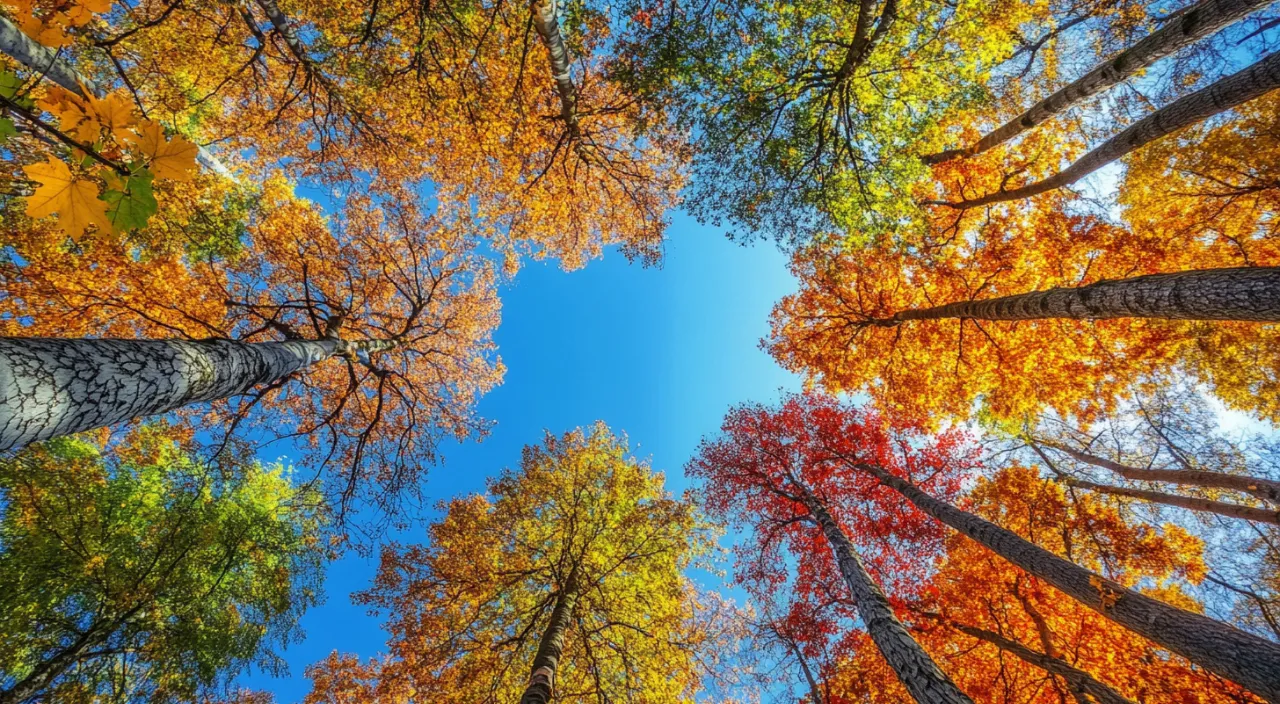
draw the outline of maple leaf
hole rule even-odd
[[[170,140],[165,140],[162,126],[152,121],[143,121],[126,139],[150,159],[150,168],[155,177],[184,181],[191,179],[196,169],[196,157],[198,150],[195,145],[180,135],[176,135]]]
[[[66,164],[50,156],[46,162],[28,165],[23,168],[29,178],[41,184],[27,200],[26,213],[30,218],[39,219],[56,213],[59,227],[68,235],[78,238],[91,223],[106,231],[112,231],[111,223],[106,214],[107,203],[98,198],[99,188],[93,181],[76,178],[70,171]]]
[[[152,190],[153,175],[144,170],[127,178],[111,175],[107,179],[109,190],[101,197],[108,205],[107,214],[115,230],[121,232],[138,229],[145,226],[148,220],[159,208]]]
[[[130,134],[124,130],[135,123],[132,105],[126,97],[119,92],[112,93],[102,99],[96,98],[91,92],[87,92],[86,97],[89,109],[96,121],[104,128],[110,131],[118,139],[124,139]]]

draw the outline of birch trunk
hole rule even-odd
[[[870,319],[866,324],[889,327],[911,320],[964,319],[998,320],[1147,318],[1185,320],[1280,321],[1280,267],[1243,267],[1199,270],[1148,275],[1113,281],[1100,281],[1080,287],[1051,289],[990,299],[957,302],[928,308],[903,310],[888,318]]]
[[[1081,462],[1112,471],[1129,480],[1160,482],[1199,487],[1227,489],[1249,494],[1274,503],[1280,503],[1280,482],[1247,475],[1236,475],[1210,471],[1139,468],[1116,462],[1054,443],[1042,443],[1064,453]]]
[[[1155,643],[1223,677],[1236,682],[1271,701],[1280,701],[1280,644],[1274,643],[1201,615],[1180,609],[1111,582],[1028,541],[1014,533],[926,494],[910,483],[874,465],[851,463],[853,467],[876,476],[884,485],[896,490],[920,510],[987,547],[1021,569],[1050,583],[1073,599]]]
[[[559,28],[557,0],[534,0],[532,7],[533,24],[548,53],[550,68],[560,98],[561,108],[561,116],[576,146],[582,136],[576,107],[578,98],[576,90],[571,78],[570,65],[571,58]]]
[[[519,700],[520,704],[547,704],[551,701],[554,690],[554,682],[568,627],[571,621],[578,597],[577,570],[575,565],[557,596],[548,625],[542,636],[532,667],[532,671],[526,689]]]
[[[0,17],[0,51],[40,75],[48,78],[72,93],[84,97],[85,89],[101,98],[103,92],[93,81],[82,75],[53,49],[41,45],[28,37],[8,19]],[[202,166],[227,179],[236,180],[230,170],[202,146],[197,145],[197,159]]]
[[[816,519],[831,547],[842,575],[851,592],[861,617],[874,643],[915,701],[921,704],[972,704],[972,700],[962,693],[940,669],[895,616],[885,596],[866,571],[851,543],[819,499],[808,493],[805,499],[810,512]]]
[[[1204,0],[1188,9],[1156,31],[1097,66],[1084,75],[1031,107],[1020,115],[985,135],[970,147],[945,151],[923,157],[926,164],[937,164],[956,158],[973,156],[989,150],[1116,85],[1159,60],[1231,25],[1252,13],[1271,4],[1275,0]]]
[[[1248,67],[1151,113],[1097,147],[1063,170],[1048,178],[1016,188],[1000,191],[976,198],[957,202],[931,200],[927,203],[964,209],[1000,202],[1023,199],[1069,185],[1139,148],[1169,134],[1262,96],[1280,87],[1280,50]]]
[[[1198,511],[1210,512],[1229,517],[1276,525],[1280,525],[1280,512],[1273,510],[1257,508],[1193,497],[1186,497],[1160,492],[1097,484],[1068,478],[1065,482],[1071,486],[1100,493],[1131,498]]]
[[[392,342],[348,342],[333,338],[279,342],[243,343],[226,340],[189,341],[34,338],[0,338],[0,450],[9,450],[52,437],[98,428],[145,416],[164,413],[191,404],[236,396],[260,384],[274,382],[326,358],[360,349],[371,351],[392,348]]]

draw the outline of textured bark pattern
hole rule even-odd
[[[858,464],[857,467],[874,475],[884,484],[899,492],[920,510],[987,547],[1021,569],[1048,582],[1075,600],[1165,648],[1272,701],[1280,700],[1280,645],[1266,640],[1201,615],[1182,610],[1105,580],[1099,576],[1040,547],[1003,528],[928,495],[909,483],[873,465]]]
[[[851,592],[861,617],[872,639],[903,685],[920,704],[972,704],[972,700],[960,691],[956,686],[938,667],[895,616],[885,596],[864,568],[851,543],[819,500],[811,495],[806,500],[810,512],[818,522],[831,546],[841,573]]]
[[[570,55],[559,28],[557,0],[534,0],[532,7],[532,16],[534,26],[548,52],[551,72],[557,88],[561,104],[561,116],[567,126],[571,138],[576,144],[582,137],[577,112],[577,92],[570,75]]]
[[[1198,511],[1211,512],[1228,517],[1280,525],[1280,511],[1257,508],[1193,497],[1187,497],[1159,492],[1096,484],[1077,480],[1068,480],[1068,484],[1083,489],[1112,495],[1121,496]]]
[[[989,320],[1026,320],[1052,318],[1104,319],[1125,317],[1193,320],[1280,321],[1280,267],[1245,267],[1201,270],[1149,275],[1113,281],[1101,281],[1076,288],[1060,288],[990,299],[958,302],[929,308],[902,311],[889,318],[870,320],[872,325],[893,326],[904,321],[961,318]]]
[[[39,74],[46,77],[75,94],[83,97],[82,86],[100,97],[102,93],[93,81],[80,74],[54,50],[37,43],[26,35],[7,19],[0,17],[0,51]],[[197,145],[197,158],[201,165],[223,177],[234,180],[230,170],[204,148]]]
[[[976,638],[990,643],[1030,664],[1063,678],[1080,701],[1089,701],[1079,698],[1083,695],[1090,697],[1099,704],[1135,704],[1088,673],[1073,666],[1064,660],[1047,654],[1037,652],[1023,645],[992,632],[958,623],[948,623],[952,628]]]
[[[886,0],[874,32],[871,31],[871,23],[876,4],[875,0],[862,0],[855,28],[854,38],[849,46],[844,60],[836,75],[836,82],[846,81],[864,63],[874,48],[897,20],[897,0]]]
[[[1242,19],[1254,11],[1270,5],[1275,0],[1205,0],[1183,12],[1175,19],[1030,108],[1000,127],[988,133],[970,148],[950,150],[927,156],[923,160],[930,165],[956,158],[980,154],[1028,130],[1116,85],[1155,62]]]
[[[167,412],[189,404],[239,395],[259,384],[271,382],[335,354],[345,347],[339,340],[244,343],[222,340],[194,341],[0,338],[0,451],[15,448],[47,438],[102,427],[145,416]]]
[[[1153,112],[1094,149],[1062,171],[1046,179],[1009,190],[1000,191],[970,200],[945,203],[954,208],[963,209],[999,202],[1022,199],[1069,185],[1133,151],[1164,136],[1264,95],[1280,87],[1280,52],[1274,52],[1259,62]]]
[[[1137,481],[1161,482],[1210,488],[1223,488],[1251,494],[1261,499],[1280,504],[1280,482],[1246,475],[1235,475],[1218,472],[1194,470],[1149,469],[1130,466],[1057,444],[1048,445],[1082,462],[1112,471],[1125,478]]]
[[[542,636],[533,664],[530,678],[519,704],[547,704],[551,701],[554,691],[554,681],[559,659],[562,653],[567,630],[572,618],[578,597],[577,570],[575,565],[557,596],[548,625]]]

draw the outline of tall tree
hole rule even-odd
[[[244,448],[229,448],[211,459],[192,452],[182,434],[161,426],[146,426],[107,452],[84,440],[66,437],[35,446],[0,462],[0,494],[5,508],[0,538],[0,571],[6,587],[0,595],[0,702],[107,699],[130,702],[180,702],[218,691],[250,663],[278,672],[284,667],[272,649],[297,637],[299,617],[319,599],[317,589],[325,554],[320,541],[323,514],[315,493],[292,486],[283,466],[265,466],[240,456]]]
[[[896,454],[895,441],[905,444],[910,432],[891,438],[873,416],[841,415],[838,403],[808,396],[788,398],[779,411],[749,406],[732,410],[724,424],[719,438],[704,440],[687,471],[708,483],[704,489],[710,513],[737,526],[750,527],[754,534],[739,563],[746,580],[757,580],[766,593],[786,583],[783,549],[791,551],[804,578],[791,587],[801,593],[825,595],[816,575],[837,570],[872,641],[908,692],[918,702],[971,702],[938,667],[898,620],[890,601],[865,566],[854,543],[832,512],[867,488],[832,473],[832,466],[813,444],[818,434],[805,423],[816,415],[838,416],[839,432],[870,455],[892,463],[901,472],[933,474],[932,483],[953,487],[957,477],[945,475],[937,453],[945,453],[944,447]],[[910,516],[902,516],[878,526],[881,535],[918,531]],[[869,527],[867,518],[846,518],[860,529]]]
[[[248,229],[240,235],[245,251],[194,261],[182,252],[133,265],[131,252],[92,238],[86,243],[121,267],[114,273],[84,266],[80,255],[60,247],[27,249],[27,255],[0,270],[10,294],[0,304],[8,315],[0,323],[7,335],[54,337],[107,334],[120,340],[86,341],[11,339],[4,344],[13,358],[5,392],[51,394],[39,403],[6,404],[6,444],[75,427],[88,427],[232,393],[244,395],[189,412],[209,412],[205,426],[218,429],[260,428],[271,438],[305,438],[303,458],[312,470],[330,472],[326,487],[344,506],[367,500],[392,510],[419,485],[414,479],[434,458],[441,437],[467,437],[487,427],[473,412],[478,397],[499,381],[502,370],[490,337],[498,316],[494,268],[474,252],[474,240],[423,215],[408,202],[382,206],[352,197],[346,210],[331,218],[297,197],[284,179],[270,179],[255,198]],[[65,374],[71,359],[32,355],[39,349],[146,351],[158,375],[147,377],[81,356],[79,382],[106,390],[109,396],[86,396],[41,387],[40,375]],[[235,359],[241,368],[213,365]],[[341,319],[341,328],[328,327],[328,321]],[[177,339],[174,343],[135,338]]]
[[[1120,83],[1157,61],[1172,54],[1270,4],[1269,0],[1204,0],[1182,9],[1159,28],[1029,108],[1024,112],[984,135],[969,147],[947,150],[923,157],[926,163],[934,164],[956,158],[973,156],[987,151],[1050,119],[1068,109],[1076,106]]]
[[[337,683],[364,680],[408,683],[417,694],[452,703],[488,699],[527,702],[622,700],[678,701],[692,695],[699,679],[694,658],[704,635],[691,627],[696,602],[693,587],[681,571],[710,548],[708,527],[691,503],[665,493],[662,476],[627,455],[626,442],[599,425],[560,436],[548,435],[542,445],[526,447],[519,470],[508,470],[490,484],[488,494],[457,498],[442,506],[444,517],[429,528],[430,544],[386,547],[376,582],[357,601],[388,613],[391,657],[371,670],[357,670],[359,663],[334,657],[311,671],[318,684],[307,701],[339,701],[357,689],[336,687]]]

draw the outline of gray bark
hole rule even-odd
[[[1219,472],[1196,470],[1179,470],[1133,467],[1054,443],[1042,443],[1064,453],[1081,462],[1109,470],[1125,478],[1137,481],[1149,481],[1210,488],[1223,488],[1250,494],[1266,501],[1280,504],[1280,482],[1247,475],[1236,475]]]
[[[972,704],[972,700],[961,692],[914,639],[894,614],[884,594],[866,571],[851,543],[819,499],[808,493],[805,498],[808,509],[820,526],[832,549],[840,571],[851,592],[859,613],[874,643],[915,701],[921,704]]]
[[[115,424],[143,416],[164,413],[186,405],[239,395],[260,384],[273,382],[331,356],[362,350],[390,349],[391,342],[346,342],[336,338],[255,343],[220,340],[193,341],[32,338],[0,338],[0,450],[14,449],[39,440]]]
[[[992,320],[1027,320],[1051,318],[1091,319],[1142,318],[1193,320],[1280,321],[1280,267],[1242,267],[1155,274],[1113,281],[1100,281],[1081,287],[1051,289],[990,299],[957,302],[928,308],[903,310],[888,318],[870,319],[865,324],[881,326],[895,326],[904,321],[954,318]]]
[[[532,4],[532,16],[533,24],[548,53],[551,72],[560,98],[562,119],[565,123],[572,141],[581,154],[580,142],[582,134],[577,111],[578,96],[571,77],[570,66],[571,58],[559,28],[557,0],[535,0]]]
[[[1097,484],[1068,478],[1065,483],[1075,487],[1096,492],[1131,498],[1198,511],[1210,512],[1229,517],[1276,525],[1280,525],[1280,511],[1264,509],[1193,497],[1187,497],[1160,492]]]
[[[1262,96],[1280,87],[1280,52],[1274,52],[1265,58],[1242,70],[1153,112],[1097,147],[1063,170],[1048,178],[1019,187],[957,202],[933,201],[928,203],[964,209],[1000,202],[1023,199],[1069,185],[1137,149],[1169,134]]]
[[[1235,23],[1255,11],[1270,5],[1275,0],[1203,0],[1128,48],[1112,57],[995,130],[988,133],[968,148],[949,150],[924,157],[926,164],[937,164],[956,158],[980,154],[1115,86],[1153,63]]]
[[[910,483],[877,466],[863,463],[850,463],[853,467],[876,476],[883,484],[897,491],[922,511],[990,549],[1021,569],[1048,582],[1073,599],[1155,643],[1225,678],[1238,683],[1270,701],[1280,701],[1280,645],[1201,615],[1183,610],[1123,587],[1056,555],[1005,529],[926,494]]]
[[[547,627],[544,632],[533,662],[531,674],[525,690],[519,700],[520,704],[548,704],[554,695],[554,682],[566,635],[578,598],[577,567],[574,566],[557,596]]]
[[[1028,663],[1064,679],[1078,699],[1083,695],[1091,698],[1099,704],[1134,704],[1131,700],[1123,696],[1088,673],[1057,657],[1035,651],[1017,642],[990,631],[952,622],[946,622],[949,626],[972,637],[988,642]]]
[[[82,75],[53,49],[39,44],[28,37],[8,19],[0,17],[0,51],[78,96],[85,97],[81,86],[100,98],[103,94],[102,89],[89,79]],[[197,144],[197,160],[205,168],[227,179],[236,180],[229,169],[205,149]]]

